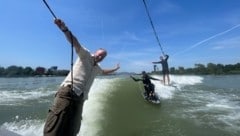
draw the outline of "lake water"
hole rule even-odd
[[[89,98],[84,104],[83,117],[80,135],[83,136],[239,136],[240,132],[240,75],[222,76],[182,76],[170,75],[173,86],[165,86],[157,81],[154,81],[156,93],[161,97],[161,105],[156,105],[149,103],[143,99],[141,94],[143,87],[141,83],[135,82],[127,76],[109,76],[97,77],[94,82],[89,94]],[[33,78],[0,78],[0,127],[13,131],[23,136],[42,136],[43,128],[49,106],[52,104],[56,90],[65,77],[35,77]],[[158,75],[153,75],[157,78],[163,78]]]

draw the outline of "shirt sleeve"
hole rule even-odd
[[[79,49],[79,53],[78,51],[77,53],[80,59],[83,59],[87,57],[91,57],[91,54],[89,50],[84,47],[81,46],[80,51]]]
[[[103,73],[103,69],[99,66],[101,65],[97,64],[96,69],[98,75],[102,75]]]

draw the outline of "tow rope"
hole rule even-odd
[[[70,32],[71,40],[71,47],[72,45],[71,50],[71,89],[73,92],[73,36],[71,32],[69,31]],[[54,18],[55,19],[57,19],[56,15],[54,13],[46,1],[47,0],[43,0],[44,3]]]
[[[164,55],[164,52],[162,46],[158,37],[157,33],[153,24],[153,22],[150,15],[147,5],[145,1],[146,0],[143,0],[144,5],[149,19],[151,25],[154,32],[154,34],[158,43],[159,46],[163,55]]]

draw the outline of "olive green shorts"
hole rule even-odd
[[[78,96],[71,90],[71,86],[68,86],[64,87],[60,87],[57,93],[56,94],[53,105],[49,109],[47,117],[44,128],[44,136],[76,136],[80,129],[82,116],[83,100],[83,95],[79,96]]]

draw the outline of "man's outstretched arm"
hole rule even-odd
[[[112,73],[116,71],[120,68],[119,64],[118,63],[115,68],[111,69],[103,69],[103,74],[108,74]]]
[[[163,80],[152,77],[149,76],[149,78],[153,80],[157,80],[162,82]]]
[[[154,64],[158,64],[162,62],[160,61],[156,62],[151,62]]]
[[[79,43],[77,39],[71,32],[65,24],[61,19],[55,19],[54,22],[65,35],[67,39],[74,47],[77,53],[78,52],[80,51],[82,47],[80,43]]]
[[[142,81],[142,79],[137,79],[131,75],[129,76],[135,81]]]

